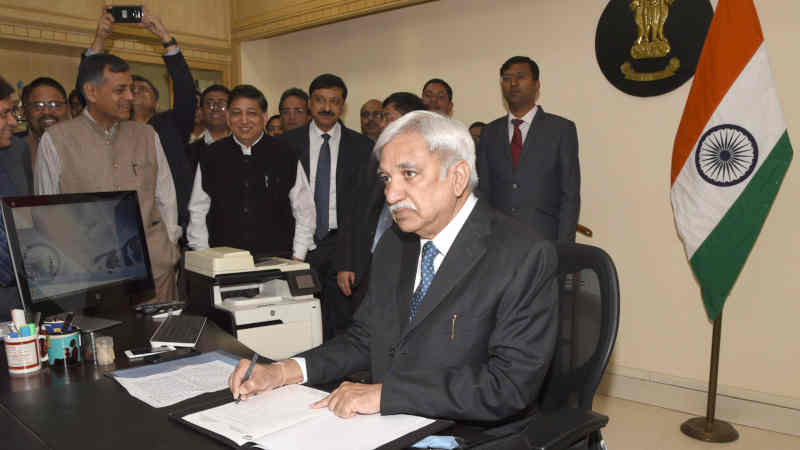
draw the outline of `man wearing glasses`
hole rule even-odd
[[[58,81],[48,77],[40,77],[25,86],[22,92],[23,115],[28,124],[29,131],[25,139],[31,155],[31,164],[35,163],[37,149],[42,135],[47,128],[59,122],[70,118],[70,111],[66,104],[67,98],[66,91]]]
[[[309,121],[311,117],[308,108],[308,102],[309,98],[307,94],[301,89],[294,87],[283,92],[278,105],[282,128],[284,133],[288,132],[297,128],[305,126]]]
[[[370,138],[374,143],[382,131],[383,115],[382,103],[376,99],[370,99],[362,105],[360,113],[362,134]]]
[[[222,139],[231,134],[228,125],[226,112],[228,105],[228,100],[230,96],[230,90],[223,85],[215,84],[205,89],[200,96],[199,105],[202,112],[203,121],[205,128],[199,138],[189,144],[186,148],[186,153],[191,165],[191,169],[192,177],[196,172],[198,163],[208,149],[213,143]],[[188,207],[191,208],[191,194],[190,198]],[[194,179],[191,184],[194,185]]]
[[[423,87],[422,96],[422,100],[429,110],[443,115],[451,118],[453,109],[453,91],[450,85],[442,79],[438,78],[434,78],[426,82]]]
[[[0,197],[24,195],[29,195],[32,191],[32,173],[30,156],[25,141],[12,135],[18,123],[17,118],[21,112],[17,110],[13,87],[0,76]],[[0,217],[0,321],[9,321],[10,309],[19,307],[20,303],[8,249],[3,221]]]
[[[230,95],[230,90],[224,86],[217,84],[209,87],[204,90],[201,98],[201,103],[206,126],[206,130],[203,134],[203,140],[205,144],[210,145],[219,140],[230,135],[230,131],[227,120],[226,112]]]

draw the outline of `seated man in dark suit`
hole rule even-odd
[[[247,382],[241,382],[250,362],[243,359],[230,377],[230,390],[243,399],[288,383],[327,384],[358,370],[371,369],[372,384],[344,383],[312,408],[327,407],[342,418],[361,414],[411,414],[468,421],[499,421],[521,412],[535,400],[550,363],[557,335],[557,255],[554,246],[528,227],[500,213],[472,193],[478,181],[475,169],[474,143],[465,125],[429,111],[408,113],[385,129],[375,146],[386,195],[396,226],[383,235],[375,252],[369,291],[347,333],[289,360],[256,366]]]

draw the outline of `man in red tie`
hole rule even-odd
[[[574,242],[580,206],[580,179],[577,132],[573,122],[561,117],[547,113],[537,104],[540,89],[539,66],[528,57],[516,56],[506,61],[500,69],[502,93],[508,105],[509,114],[499,118],[483,128],[479,142],[477,168],[480,181],[479,190],[492,206],[535,228],[548,239],[561,242]]]

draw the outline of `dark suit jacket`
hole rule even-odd
[[[175,187],[178,211],[178,223],[184,228],[189,222],[188,205],[192,191],[195,165],[191,163],[186,154],[185,148],[194,125],[195,109],[197,103],[193,78],[182,53],[170,56],[163,56],[168,71],[173,82],[174,102],[172,109],[154,115],[148,122],[155,130],[159,137],[172,174]]]
[[[377,176],[378,161],[373,153],[361,173],[354,195],[355,201],[352,219],[346,221],[339,229],[339,233],[337,237],[337,266],[340,271],[350,271],[355,273],[355,284],[359,285],[364,279],[369,270],[372,256],[372,246],[379,217],[385,203],[384,186]]]
[[[500,117],[483,128],[478,151],[477,168],[480,181],[479,189],[492,206],[534,227],[548,239],[563,242],[574,242],[580,207],[580,177],[577,132],[573,122],[558,116],[544,112],[541,106],[533,118],[516,168],[512,168],[507,116]]]
[[[341,136],[339,145],[336,170],[337,212],[337,228],[348,227],[354,217],[354,210],[359,208],[355,204],[354,197],[358,182],[360,178],[359,172],[364,170],[370,158],[373,144],[370,139],[353,130],[341,125]],[[310,148],[309,124],[291,131],[281,136],[296,152],[307,177],[310,173]]]
[[[552,357],[557,335],[557,254],[554,246],[523,224],[496,211],[483,200],[479,200],[442,263],[412,323],[407,322],[420,246],[418,236],[400,233],[395,227],[387,231],[375,251],[368,293],[347,333],[300,355],[306,358],[310,384],[327,383],[359,370],[370,369],[375,383],[382,383],[381,414],[408,413],[434,417],[474,421],[497,421],[517,413],[534,402]]]

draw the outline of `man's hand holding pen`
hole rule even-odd
[[[244,401],[262,392],[267,392],[284,385],[303,382],[302,370],[297,362],[291,359],[269,364],[253,364],[253,360],[241,359],[238,365],[229,378],[229,386],[234,398]],[[358,414],[372,414],[380,412],[381,384],[368,384],[344,382],[328,396],[309,406],[314,409],[328,407],[335,415],[344,418],[352,417]],[[249,378],[246,373],[252,364]]]
[[[229,386],[234,398],[244,400],[260,393],[269,391],[283,385],[297,383],[302,381],[302,371],[297,363],[292,360],[287,360],[276,363],[268,364],[255,364],[249,378],[245,377],[252,360],[241,359],[236,368],[229,378]]]

